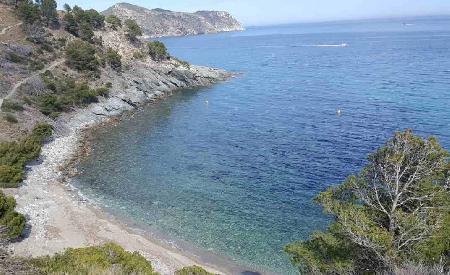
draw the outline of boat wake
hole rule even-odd
[[[350,46],[346,43],[341,43],[343,44],[310,44],[300,45],[282,46],[274,46],[268,45],[256,46],[256,48],[279,48],[294,47],[292,48],[301,47],[346,47]]]
[[[312,45],[310,46],[317,47],[348,47],[348,44],[347,43],[344,43],[340,44],[326,44]]]

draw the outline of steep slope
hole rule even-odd
[[[124,3],[120,3],[111,7],[102,13],[105,15],[114,15],[123,20],[128,19],[134,19],[141,27],[145,36],[150,37],[177,36],[193,35],[202,34],[244,30],[243,26],[227,12],[221,11],[199,11],[194,13],[176,12],[160,9],[154,9],[150,10],[145,8],[130,4]]]

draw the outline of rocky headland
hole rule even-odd
[[[138,6],[126,3],[119,3],[102,12],[106,15],[114,15],[123,20],[130,19],[135,20],[141,27],[145,36],[153,38],[157,37],[172,36],[179,36],[205,34],[222,32],[239,31],[245,30],[243,26],[227,12],[223,11],[199,11],[194,13],[178,12],[160,9],[148,9]]]

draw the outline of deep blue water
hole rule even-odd
[[[307,238],[312,231],[326,228],[327,219],[312,201],[313,197],[330,185],[342,182],[348,175],[358,172],[365,163],[365,156],[384,143],[395,131],[411,128],[421,136],[436,135],[445,147],[450,149],[450,18],[425,18],[419,19],[329,23],[250,28],[247,32],[164,39],[171,53],[194,64],[213,66],[241,73],[239,77],[200,91],[184,91],[126,117],[116,126],[94,131],[93,153],[80,164],[81,175],[76,181],[82,192],[117,215],[124,216],[176,240],[184,240],[205,251],[230,259],[232,263],[256,271],[289,274],[295,272],[282,250],[290,241]],[[335,114],[340,108],[342,116]]]

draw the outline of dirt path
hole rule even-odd
[[[5,32],[7,32],[13,28],[14,28],[23,24],[21,21],[20,23],[18,23],[14,25],[9,26],[0,31],[0,35],[3,35],[7,33]]]
[[[2,104],[4,99],[9,99],[13,97],[17,91],[19,87],[26,83],[28,81],[32,78],[37,76],[43,73],[48,70],[50,70],[64,62],[64,59],[58,59],[56,60],[47,66],[43,68],[43,69],[36,72],[35,72],[28,77],[23,79],[15,84],[9,93],[2,99],[0,99],[0,108]]]

